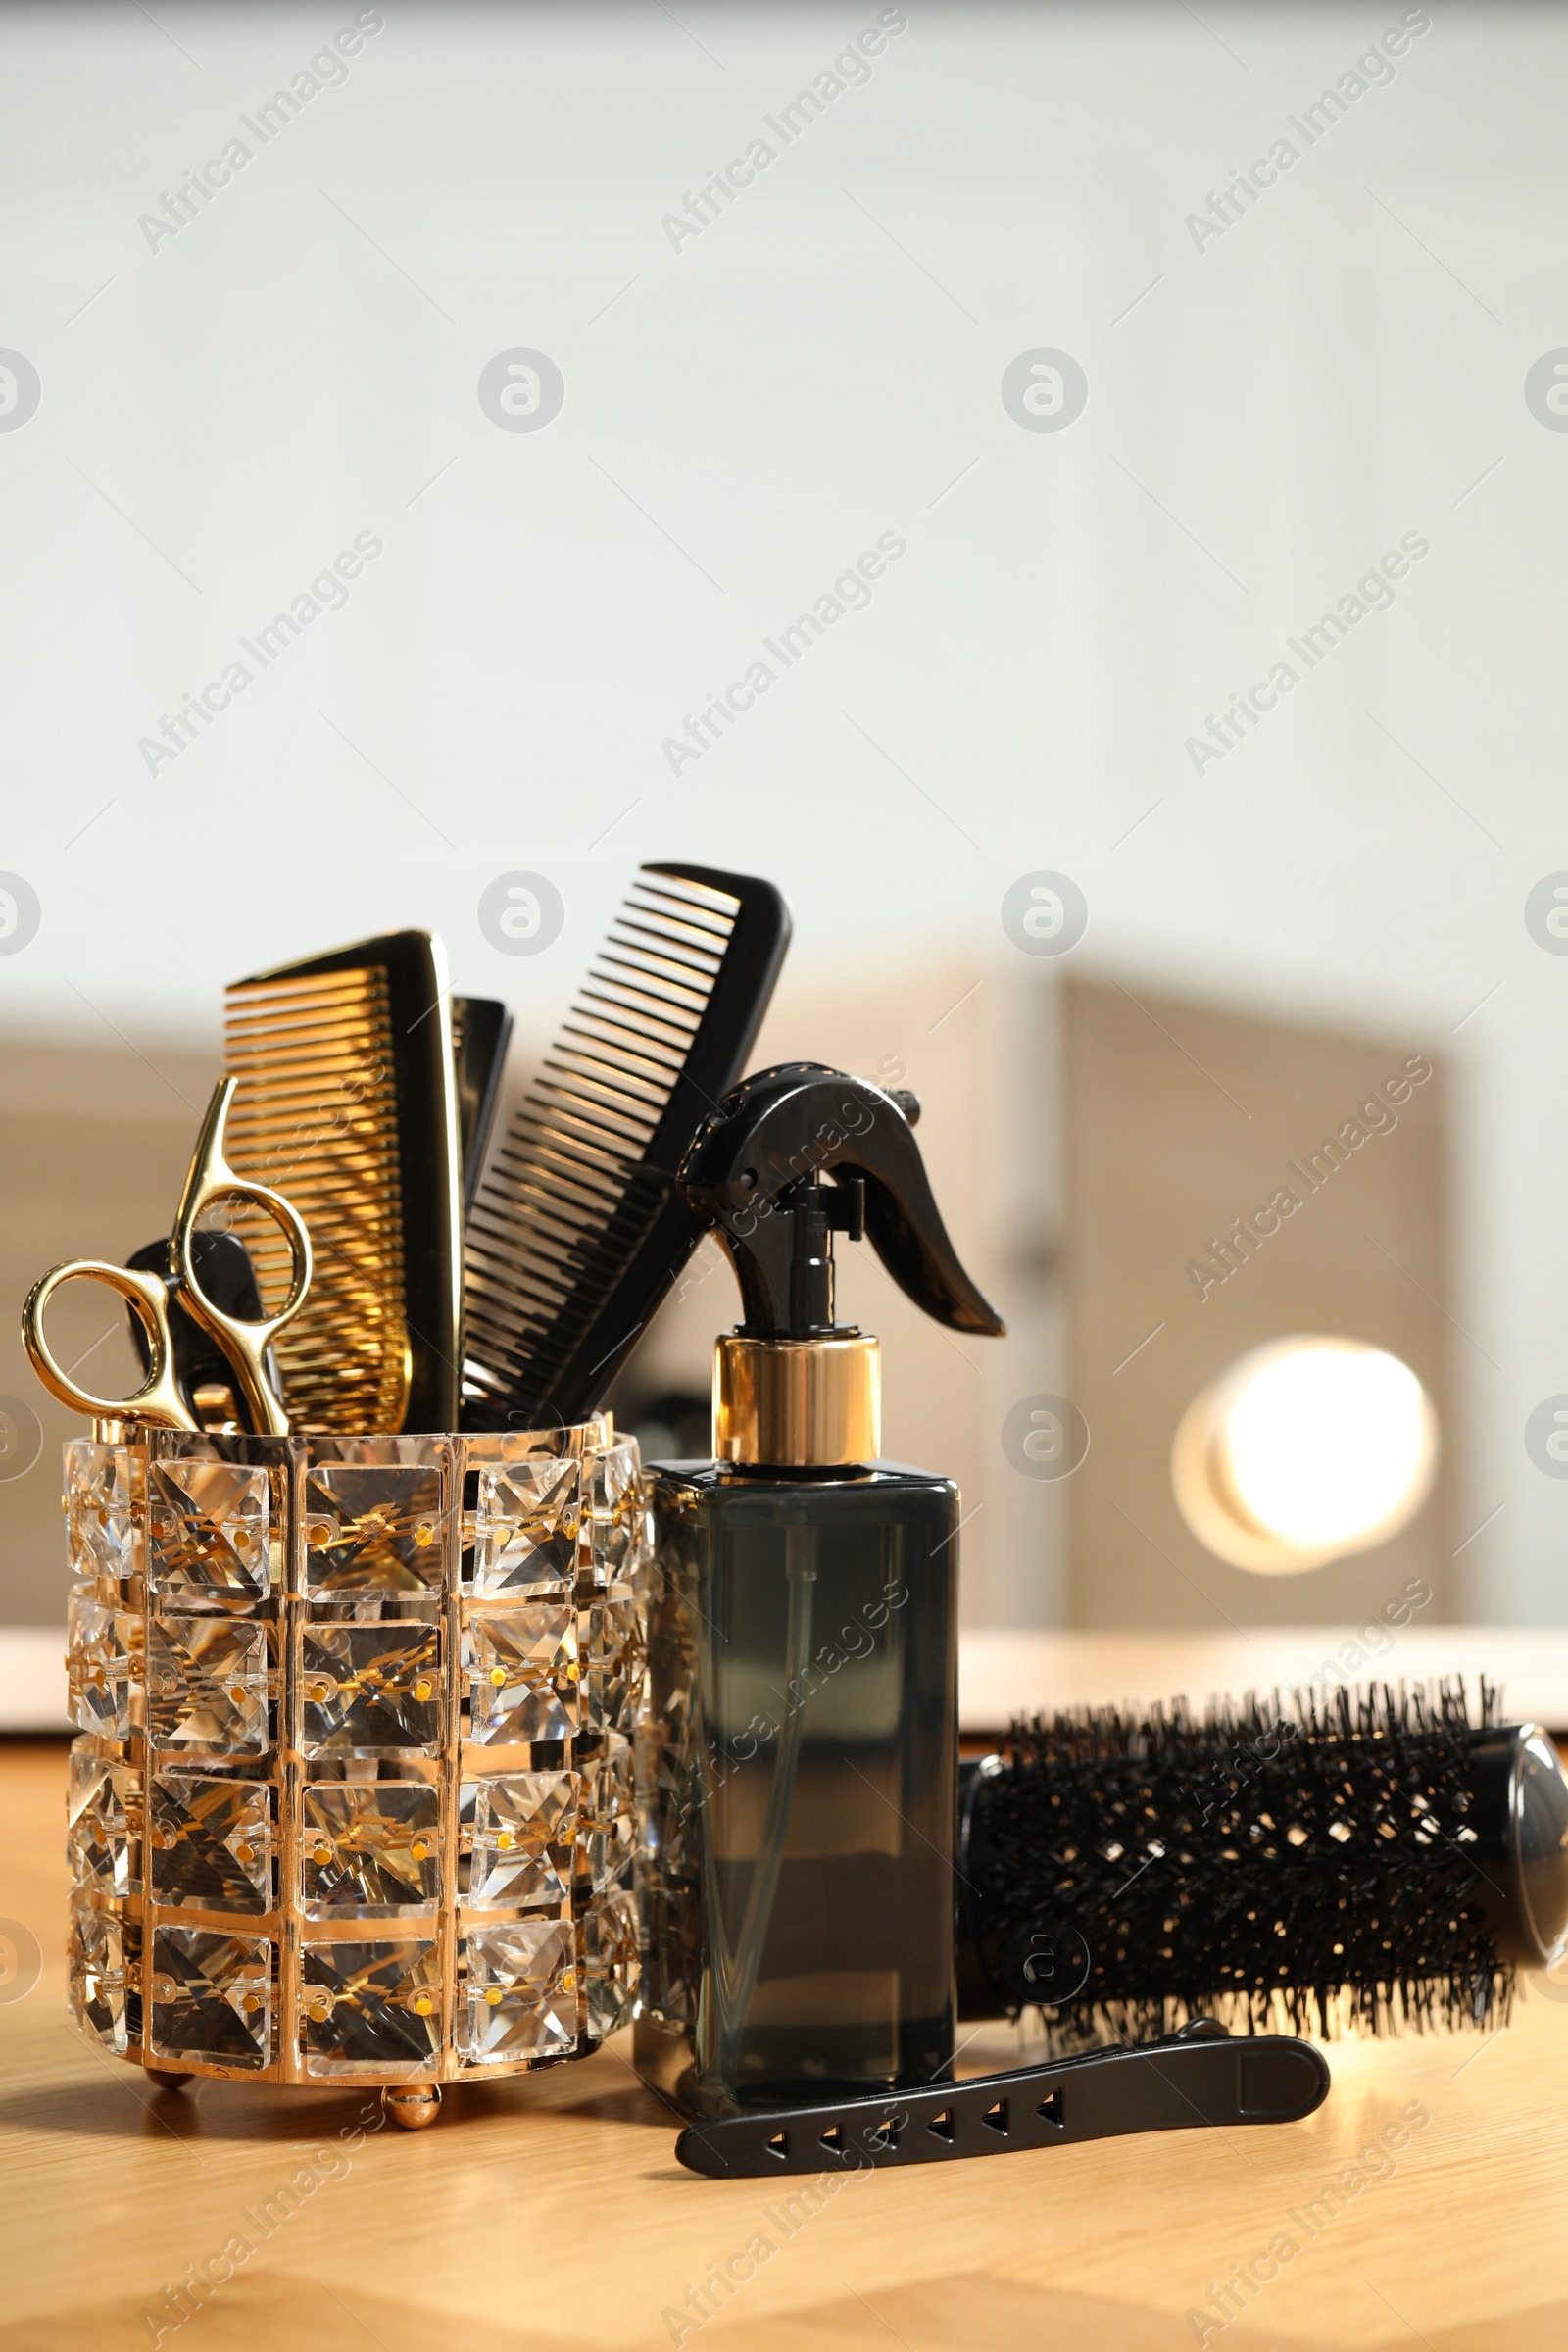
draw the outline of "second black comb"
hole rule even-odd
[[[674,862],[644,865],[560,1037],[514,1118],[468,1218],[465,1275],[464,1427],[478,1430],[527,1429],[573,1423],[593,1411],[700,1239],[703,1228],[672,1180],[697,1128],[742,1072],[768,1003],[790,938],[789,912],[777,889],[759,879]]]

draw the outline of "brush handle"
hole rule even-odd
[[[1330,2071],[1320,2052],[1304,2041],[1279,2035],[1233,2039],[1210,2020],[1200,2020],[1177,2035],[1142,2048],[1111,2048],[1043,2065],[907,2091],[761,2114],[742,2114],[689,2127],[676,2139],[675,2156],[688,2169],[714,2179],[736,2179],[875,2169],[1044,2148],[1156,2131],[1275,2124],[1301,2120],[1321,2105],[1330,2087]]]
[[[1470,1763],[1470,1784],[1476,1798],[1477,1866],[1481,1882],[1480,1895],[1501,1959],[1531,1968],[1549,1967],[1568,1923],[1568,1782],[1551,1736],[1540,1725],[1497,1728],[1481,1736]]]

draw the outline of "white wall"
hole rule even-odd
[[[1007,958],[996,911],[1007,882],[1038,865],[1076,875],[1093,907],[1085,962],[1193,994],[1390,1029],[1458,1058],[1474,1520],[1508,1506],[1468,1552],[1476,1613],[1564,1621],[1568,1489],[1530,1466],[1520,1437],[1530,1406],[1568,1383],[1563,1008],[1568,963],[1534,946],[1521,919],[1529,886],[1568,859],[1558,706],[1568,442],[1526,410],[1525,371],[1568,335],[1561,267],[1568,185],[1560,118],[1568,21],[1548,10],[1433,8],[1430,28],[1241,221],[1198,251],[1185,218],[1404,14],[1381,8],[907,9],[907,27],[717,220],[674,251],[661,219],[879,16],[858,8],[384,9],[384,29],[180,232],[151,250],[137,221],[356,15],[355,9],[10,9],[0,20],[0,158],[9,261],[1,338],[40,371],[39,413],[0,442],[8,665],[1,862],[38,892],[42,928],[0,967],[0,1016],[19,1029],[212,1033],[223,979],[340,935],[420,920],[446,933],[460,984],[520,996],[540,1020],[566,994],[638,857],[691,852],[774,872],[792,895],[807,967],[858,949]],[[1183,741],[1407,531],[1432,552],[1241,748],[1196,776]],[[907,542],[866,610],[850,613],[704,758],[672,777],[660,742],[885,531]],[[385,552],[195,744],[150,775],[137,743],[361,532]],[[503,958],[476,928],[483,884],[513,866],[547,871],[567,902],[563,937],[537,965]],[[1088,372],[1088,410],[1063,433],[1020,430],[998,396],[1006,364],[1038,345],[1068,350]],[[497,430],[475,397],[480,368],[512,346],[544,349],[564,373],[565,407],[541,433]]]

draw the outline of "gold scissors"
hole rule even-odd
[[[312,1250],[308,1231],[294,1206],[280,1194],[234,1172],[223,1155],[224,1126],[238,1081],[226,1076],[216,1089],[202,1125],[170,1244],[170,1276],[176,1281],[179,1303],[220,1347],[230,1363],[257,1432],[276,1436],[288,1433],[289,1421],[266,1364],[267,1349],[303,1305],[312,1277]],[[162,1275],[100,1261],[76,1260],[64,1262],[41,1277],[28,1294],[23,1315],[23,1340],[35,1372],[55,1396],[74,1409],[101,1420],[131,1419],[189,1432],[200,1427],[177,1388],[170,1317],[171,1288]],[[43,1312],[57,1288],[78,1277],[101,1283],[124,1298],[146,1328],[150,1368],[141,1386],[123,1399],[102,1398],[80,1388],[56,1362],[43,1333]],[[237,1200],[270,1215],[289,1243],[292,1266],[289,1294],[276,1313],[260,1319],[236,1317],[214,1304],[200,1285],[192,1258],[192,1236],[203,1212],[220,1200]]]

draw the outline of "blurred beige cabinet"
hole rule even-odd
[[[119,1260],[170,1230],[188,1163],[192,1142],[217,1072],[217,1059],[149,1047],[143,1052],[41,1041],[0,1048],[0,1391],[43,1425],[42,1453],[23,1475],[0,1479],[0,1627],[64,1625],[66,1586],[61,1511],[60,1445],[86,1425],[47,1396],[27,1365],[20,1338],[21,1303],[36,1275],[63,1258],[89,1256]],[[58,1357],[110,1394],[136,1376],[123,1315],[103,1291],[81,1283],[65,1288],[50,1310],[50,1330]]]
[[[1175,1506],[1168,1470],[1173,1432],[1192,1397],[1246,1351],[1275,1338],[1306,1332],[1363,1340],[1398,1355],[1426,1385],[1451,1454],[1450,1241],[1445,1178],[1445,1083],[1429,1039],[1414,1035],[1374,1040],[1194,1005],[1116,985],[1069,981],[1062,990],[1063,1124],[1065,1154],[1063,1280],[1068,1392],[1092,1430],[1091,1453],[1069,1484],[1069,1622],[1081,1626],[1214,1627],[1360,1620],[1417,1576],[1432,1587],[1428,1622],[1452,1614],[1453,1548],[1447,1469],[1415,1522],[1378,1549],[1299,1575],[1264,1578],[1225,1565],[1195,1540]]]

